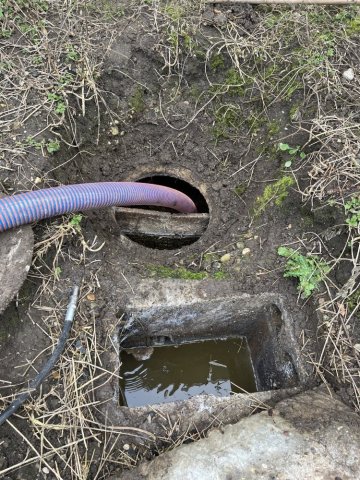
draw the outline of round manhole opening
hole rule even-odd
[[[121,232],[133,241],[149,248],[160,249],[177,249],[195,242],[200,238],[207,228],[209,221],[209,209],[208,204],[204,196],[199,189],[187,182],[179,178],[162,174],[158,174],[139,178],[138,182],[155,184],[173,188],[185,194],[192,199],[197,208],[197,213],[191,214],[182,214],[166,208],[158,207],[150,207],[116,208],[116,216]]]
[[[187,195],[195,204],[197,208],[197,213],[209,213],[209,208],[207,202],[205,198],[200,191],[200,190],[193,186],[189,183],[179,178],[171,176],[163,175],[154,175],[141,178],[137,180],[138,182],[147,183],[169,187],[177,190]],[[148,207],[154,210],[157,207]],[[170,211],[170,209],[161,209],[164,210]]]

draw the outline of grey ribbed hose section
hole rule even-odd
[[[168,187],[137,182],[100,182],[56,187],[4,197],[0,199],[0,232],[22,225],[31,223],[40,220],[64,214],[112,206],[127,206],[146,205],[167,207],[183,213],[196,213],[196,206],[190,198],[183,193]]]

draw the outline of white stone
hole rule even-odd
[[[350,69],[345,70],[342,75],[345,80],[352,81],[354,78],[355,77],[354,72],[352,68],[348,68]]]
[[[220,258],[220,262],[223,263],[227,263],[229,260],[230,262],[231,256],[229,253],[227,253],[225,254]]]

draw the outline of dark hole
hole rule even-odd
[[[185,230],[181,235],[170,231],[162,232],[162,235],[156,234],[149,227],[149,231],[145,233],[133,232],[129,232],[123,233],[133,241],[149,248],[162,249],[177,249],[195,242],[200,238],[199,231]],[[173,188],[185,194],[192,199],[197,208],[197,214],[209,214],[209,207],[204,197],[197,188],[194,187],[187,182],[178,178],[159,174],[141,178],[138,180],[138,182],[155,184]],[[173,210],[168,208],[148,206],[131,207],[136,208],[161,212],[178,213]]]
[[[204,197],[199,190],[187,182],[178,178],[165,175],[154,175],[139,179],[138,182],[147,183],[151,183],[156,185],[160,185],[168,187],[173,188],[187,195],[195,204],[197,208],[197,213],[208,213],[209,211],[208,205]],[[156,207],[149,207],[154,210]]]

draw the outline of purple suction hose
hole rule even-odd
[[[196,206],[190,198],[181,192],[168,187],[137,182],[101,182],[66,186],[44,189],[0,198],[0,232],[2,232],[21,225],[64,214],[91,209],[113,206],[125,206],[146,205],[167,207],[183,213],[196,213]]]

